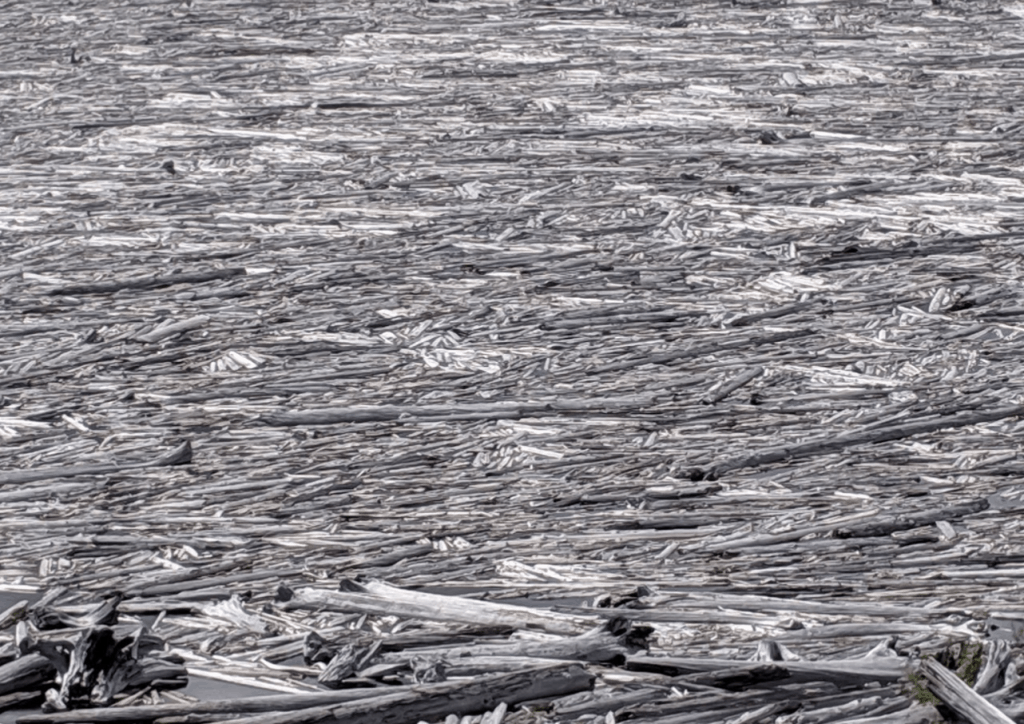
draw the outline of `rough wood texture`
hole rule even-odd
[[[959,715],[972,724],[1013,724],[1013,720],[1002,712],[991,703],[974,691],[952,672],[937,661],[930,659],[921,660],[919,667],[921,672],[928,682],[929,688],[946,704]]]
[[[479,677],[474,680],[419,686],[408,692],[390,693],[337,705],[307,709],[296,712],[245,717],[234,720],[239,724],[373,724],[378,722],[382,724],[438,719],[450,713],[459,714],[486,711],[502,703],[510,704],[559,697],[590,689],[595,678],[577,666],[560,666],[543,669],[526,670],[512,674]]]
[[[554,654],[587,658],[583,636],[621,618],[650,647],[599,646],[595,690],[559,699],[544,715],[560,724],[576,717],[734,719],[920,718],[921,708],[894,680],[906,660],[988,640],[979,691],[1010,712],[1021,711],[1021,550],[1024,319],[1020,77],[1024,10],[996,0],[779,2],[634,0],[287,3],[24,0],[0,11],[0,611],[0,680],[33,662],[17,643],[19,621],[45,651],[61,651],[119,590],[119,627],[149,624],[195,678],[218,678],[300,697],[321,687],[402,687],[468,672],[516,671]],[[738,692],[683,678],[702,672],[671,668],[682,658],[729,670],[774,661],[791,676]],[[117,703],[188,703],[159,682],[114,698]],[[301,659],[311,632],[333,647],[329,658]],[[61,689],[50,669],[28,687],[26,697]],[[324,604],[290,605],[277,591],[296,591]],[[337,590],[341,580],[358,580],[364,591]],[[647,657],[662,667],[628,668]]]
[[[403,590],[379,581],[373,581],[362,584],[347,580],[341,582],[341,591],[329,591],[313,588],[300,589],[283,596],[283,608],[309,608],[384,615],[397,615],[410,618],[476,624],[501,628],[522,629],[535,628],[553,633],[578,634],[593,628],[600,622],[596,617],[566,614],[518,606]]]

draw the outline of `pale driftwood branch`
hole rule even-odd
[[[985,655],[982,668],[973,687],[974,691],[984,696],[999,690],[1003,683],[1005,670],[1014,652],[1010,642],[1003,640],[992,639],[983,643]]]
[[[704,345],[697,345],[688,349],[654,354],[619,362],[606,363],[587,370],[587,374],[598,374],[623,371],[635,367],[647,364],[665,364],[685,359],[706,357],[722,351],[742,346],[750,348],[798,339],[815,334],[814,329],[799,329],[773,334],[711,343]]]

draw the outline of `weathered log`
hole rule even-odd
[[[1014,652],[1009,641],[992,639],[983,643],[985,650],[984,662],[973,688],[978,694],[985,695],[998,691],[1003,682],[1003,678],[1006,667]]]
[[[595,617],[581,616],[484,601],[405,590],[377,581],[360,584],[350,581],[343,581],[343,590],[335,591],[313,588],[301,588],[291,593],[291,597],[279,604],[285,609],[306,608],[322,608],[344,612],[358,612],[484,625],[506,626],[514,628],[538,628],[552,633],[577,634],[591,629],[601,621]]]
[[[896,532],[933,524],[939,521],[954,520],[986,510],[991,506],[987,498],[980,498],[969,502],[936,510],[900,515],[879,516],[870,523],[853,526],[844,526],[833,531],[833,535],[838,538],[884,536]]]
[[[513,705],[521,702],[547,699],[590,689],[595,677],[577,665],[560,665],[506,674],[484,676],[468,681],[449,681],[437,684],[418,685],[403,692],[384,694],[339,705],[315,707],[303,710],[236,719],[236,724],[396,724],[400,722],[438,719],[452,713],[461,715],[484,712],[502,703]]]
[[[636,625],[621,617],[615,617],[582,635],[552,640],[533,641],[527,640],[502,643],[485,643],[463,646],[417,648],[406,651],[386,653],[381,657],[381,662],[394,662],[407,661],[414,657],[441,658],[454,662],[485,656],[502,657],[532,657],[540,659],[564,660],[594,663],[610,663],[623,660],[627,656],[647,647],[654,630],[650,626]]]
[[[118,608],[124,596],[118,592],[110,596],[86,613],[78,616],[69,614],[48,606],[37,606],[30,609],[29,615],[34,626],[40,630],[50,630],[64,628],[84,628],[92,626],[111,626],[117,624],[119,615]]]
[[[26,708],[36,704],[44,700],[44,694],[40,691],[33,691],[21,691],[0,695],[0,713],[12,709]]]
[[[39,689],[52,679],[57,670],[44,655],[32,653],[0,666],[0,695],[4,695],[28,690]]]
[[[15,472],[0,473],[0,485],[26,483],[55,478],[91,475],[107,475],[128,470],[188,464],[192,457],[192,449],[189,441],[185,441],[168,453],[152,461],[136,463],[81,465]]]
[[[5,629],[23,619],[30,606],[29,600],[22,600],[12,605],[2,612],[0,612],[0,630]]]
[[[674,680],[679,683],[691,683],[734,691],[740,691],[756,684],[788,678],[791,674],[787,667],[777,664],[751,664],[712,671],[701,672],[678,677]]]
[[[582,399],[554,399],[542,402],[514,402],[468,403],[441,405],[382,405],[340,408],[328,408],[283,412],[263,416],[261,421],[274,426],[319,425],[360,422],[432,422],[466,420],[495,420],[570,415],[577,413],[599,414],[603,412],[619,412],[644,408],[654,403],[654,397],[643,396]]]
[[[336,649],[326,667],[317,678],[318,682],[330,688],[340,688],[343,681],[371,662],[379,650],[381,642],[377,641],[365,648],[352,644],[346,644]]]
[[[146,289],[152,289],[179,284],[197,284],[246,274],[245,268],[234,268],[230,267],[202,272],[184,273],[128,278],[105,282],[86,284],[67,285],[49,290],[47,294],[54,296],[74,296],[92,294],[110,294],[129,289],[137,290]]]
[[[712,393],[702,398],[701,402],[708,405],[715,404],[725,398],[733,392],[747,384],[763,374],[765,368],[757,366],[739,375],[734,379],[729,382],[724,384]]]
[[[49,663],[49,682],[55,674],[60,674],[60,688],[48,693],[48,704],[59,711],[85,704],[107,706],[117,694],[125,690],[147,686],[159,681],[164,689],[187,684],[187,671],[175,655],[149,655],[164,649],[163,641],[141,627],[124,636],[123,627],[91,626],[82,630],[74,644],[64,640],[35,639],[19,628],[19,646],[25,655],[12,664],[39,656]],[[116,605],[109,610],[116,612]],[[98,611],[103,615],[102,605]]]
[[[929,689],[949,707],[972,724],[1013,724],[1013,720],[1001,711],[992,703],[974,691],[955,674],[932,658],[924,658],[919,662],[918,669],[928,682]]]
[[[807,442],[775,447],[751,454],[724,460],[712,466],[707,473],[706,478],[713,481],[729,471],[836,452],[852,446],[880,443],[933,432],[999,420],[1024,414],[1024,405],[1013,405],[982,411],[971,409],[935,419],[904,423],[815,439]]]
[[[881,657],[866,659],[838,659],[811,661],[785,661],[784,668],[794,675],[811,675],[823,681],[858,682],[877,681],[887,682],[900,680],[905,674],[906,659]],[[626,663],[627,670],[656,672],[675,677],[725,670],[735,668],[737,662],[728,659],[675,657],[631,656]]]
[[[370,688],[349,689],[301,694],[281,694],[238,699],[215,700],[176,704],[147,705],[86,709],[72,711],[22,715],[18,720],[23,724],[63,724],[99,722],[147,722],[174,717],[197,717],[196,721],[211,721],[217,716],[288,711],[322,706],[379,696],[382,690]],[[387,693],[410,691],[413,687],[398,686],[386,688]]]
[[[183,332],[203,327],[210,321],[210,317],[206,315],[198,315],[184,319],[167,323],[159,326],[147,333],[140,335],[139,340],[152,343]]]

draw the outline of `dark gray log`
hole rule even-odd
[[[836,452],[852,446],[880,443],[933,432],[940,430],[961,427],[993,421],[1024,414],[1024,405],[1014,405],[985,411],[967,410],[945,417],[871,429],[799,443],[771,448],[755,453],[725,460],[712,466],[706,475],[707,479],[713,480],[730,471]]]
[[[46,657],[37,653],[32,653],[14,660],[0,667],[0,695],[29,690],[37,689],[52,680],[56,670]]]
[[[466,420],[492,420],[567,415],[578,413],[597,414],[638,409],[652,405],[656,399],[652,396],[624,397],[564,400],[480,403],[465,403],[441,405],[378,405],[359,407],[327,408],[271,414],[261,418],[264,423],[275,426],[312,425],[368,422],[432,422]]]
[[[808,674],[821,681],[835,681],[843,683],[876,681],[885,682],[899,681],[905,674],[906,658],[879,658],[865,659],[837,659],[810,661],[785,661],[783,667],[792,674],[805,678]],[[726,659],[706,658],[638,656],[630,656],[625,667],[630,670],[655,672],[674,677],[732,669],[736,668],[736,661]]]

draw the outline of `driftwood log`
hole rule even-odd
[[[919,661],[919,670],[927,681],[929,689],[957,714],[972,724],[1013,724],[1013,720],[970,687],[954,673],[933,659],[928,658]]]
[[[292,712],[238,718],[238,724],[370,724],[440,719],[450,714],[463,715],[487,711],[503,703],[510,705],[522,702],[549,699],[591,689],[595,678],[578,665],[564,665],[524,670],[514,673],[479,677],[469,681],[457,681],[417,686],[406,692],[386,693],[342,704],[315,707]],[[172,720],[158,720],[171,724]]]
[[[586,632],[601,623],[596,617],[568,614],[497,603],[411,591],[390,586],[380,581],[373,581],[362,584],[347,580],[342,582],[338,591],[328,591],[316,588],[304,588],[293,591],[284,591],[279,595],[285,609],[306,608],[324,608],[341,612],[355,612],[399,616],[458,623],[518,628],[535,628],[553,633],[578,634]]]

